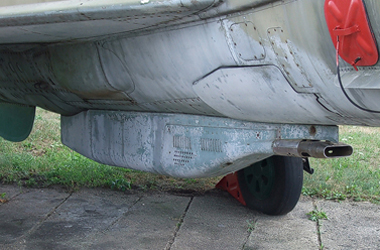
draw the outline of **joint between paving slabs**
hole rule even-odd
[[[241,249],[241,250],[245,250],[250,237],[252,234],[256,229],[257,224],[258,220],[258,218],[254,218],[253,221],[247,220],[248,226],[247,233],[248,233],[244,243]]]
[[[319,249],[324,249],[324,246],[322,240],[321,233],[321,229],[322,223],[321,225],[320,219],[318,219],[315,221],[316,225],[318,239]],[[318,209],[318,207],[316,203],[316,201],[313,197],[312,202],[315,211],[319,210]]]
[[[7,198],[7,197],[3,199],[0,199],[1,203],[0,201],[0,205],[7,203],[16,198],[20,195],[24,193],[24,191],[23,193],[20,186],[20,191],[16,194],[11,197]]]
[[[118,222],[125,216],[129,213],[132,208],[139,202],[140,202],[143,197],[144,196],[139,196],[128,208],[126,212],[123,213],[117,218],[112,222],[110,224],[106,229],[102,230],[102,233],[106,233],[108,231]]]
[[[173,234],[172,238],[170,239],[166,245],[165,250],[170,250],[175,241],[176,238],[178,233],[181,228],[187,213],[193,201],[194,197],[191,197],[188,203],[186,208],[185,208],[184,212],[181,216],[178,223],[177,223],[174,231]]]
[[[69,195],[61,202],[56,206],[45,216],[37,223],[25,234],[20,238],[22,238],[30,235],[38,229],[42,224],[44,222],[60,207],[65,203],[66,203],[68,199],[72,196],[73,192],[74,191],[70,191]]]

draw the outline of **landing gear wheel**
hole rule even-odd
[[[281,215],[286,214],[294,208],[298,201],[301,193],[303,182],[303,164],[301,158],[278,156],[273,156],[260,162],[255,163],[248,167],[237,172],[238,180],[242,195],[248,207],[252,209],[257,210],[269,215]]]

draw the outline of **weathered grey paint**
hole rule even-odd
[[[53,42],[62,41],[70,41],[80,39],[97,40],[99,36],[103,36],[108,37],[112,35],[144,29],[156,27],[160,25],[168,26],[167,24],[195,14],[200,11],[212,5],[214,0],[191,1],[187,0],[91,0],[84,1],[77,0],[59,1],[27,5],[19,5],[4,7],[0,8],[0,43],[4,44]]]
[[[194,90],[201,99],[220,113],[228,117],[244,120],[248,117],[250,119],[265,122],[288,123],[293,123],[300,122],[299,114],[303,114],[302,123],[316,124],[324,113],[314,95],[299,93],[295,92],[288,83],[286,77],[282,74],[280,69],[273,65],[266,65],[264,66],[235,67],[219,69],[206,77],[196,82],[194,86]],[[254,101],[257,107],[252,107]]]
[[[239,151],[223,148],[224,152],[202,153],[202,157],[192,159],[188,166],[174,167],[168,154],[174,134],[164,131],[169,128],[180,136],[176,140],[182,145],[202,138],[204,132],[215,129],[205,121],[233,118],[233,127],[244,121],[254,124],[265,122],[274,128],[290,126],[293,139],[308,139],[308,135],[300,124],[319,125],[354,124],[380,126],[380,114],[362,111],[350,103],[339,88],[336,75],[335,52],[324,18],[323,1],[309,0],[228,0],[224,1],[210,0],[193,1],[187,0],[96,0],[80,1],[75,0],[23,5],[0,7],[0,102],[39,106],[63,115],[63,142],[89,157],[108,164],[135,167],[144,170],[177,176],[211,176],[233,171],[272,154],[267,151],[269,144],[256,144],[253,131],[223,129],[223,135],[210,139],[229,140],[232,135],[237,145],[244,144],[245,140],[254,140],[254,144]],[[343,82],[353,99],[363,107],[379,110],[379,86],[377,79],[380,71],[378,64],[373,67],[360,67],[358,73],[345,63],[341,63]],[[366,0],[368,13],[376,38],[380,38],[379,1]],[[204,125],[194,125],[192,118],[183,118],[187,123],[164,125],[172,115],[166,113],[204,116]],[[122,116],[131,112],[156,112],[158,116],[137,114],[127,122]],[[200,145],[213,145],[214,141],[203,140]],[[115,118],[113,123],[109,118],[110,113]],[[229,161],[234,162],[229,166],[223,166]],[[278,136],[269,132],[268,136]],[[118,133],[125,133],[121,138]]]
[[[0,6],[12,6],[19,5],[32,4],[41,3],[52,2],[63,1],[61,0],[3,0],[0,2]]]
[[[338,127],[331,126],[290,125],[255,123],[229,119],[190,115],[145,113],[110,111],[86,111],[71,117],[62,117],[62,140],[64,144],[84,155],[96,161],[107,164],[178,177],[207,177],[221,175],[239,170],[253,163],[273,155],[273,142],[277,139],[294,139],[299,138],[338,141]]]
[[[0,8],[0,47],[1,61],[0,78],[0,99],[5,102],[40,106],[65,115],[72,115],[87,109],[166,112],[223,116],[258,122],[313,124],[353,124],[380,125],[380,118],[378,114],[361,111],[348,102],[336,82],[335,65],[335,52],[324,20],[323,1],[304,0],[300,1],[238,1],[232,0],[221,3],[208,0],[194,2],[180,1],[100,1],[65,1],[31,5],[27,9],[21,5]],[[379,71],[378,67],[360,68],[357,73],[349,66],[342,64],[343,80],[354,100],[367,108],[378,109],[378,88],[376,81]],[[213,90],[204,88],[201,93],[197,84],[221,73],[226,67],[256,66],[249,74],[247,68],[234,69],[244,73],[233,78],[224,76],[225,85],[236,86],[234,95],[223,102],[215,102]],[[257,89],[262,98],[245,98],[244,112],[233,113],[235,98],[246,95],[246,89],[252,92]],[[380,2],[366,1],[373,26],[377,24],[377,18],[370,8],[379,9]],[[263,100],[269,89],[276,92],[275,98]],[[292,106],[287,109],[283,100]],[[271,78],[265,77],[266,73],[273,74]],[[380,35],[375,27],[375,36]],[[249,79],[258,77],[256,81]]]

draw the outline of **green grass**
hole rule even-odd
[[[246,220],[247,224],[247,232],[250,233],[254,231],[257,225],[257,220]]]
[[[303,193],[306,195],[322,197],[327,199],[342,200],[349,198],[357,201],[364,200],[368,200],[374,202],[380,201],[380,144],[380,128],[373,128],[349,126],[345,126],[341,128],[340,140],[345,143],[352,145],[354,148],[353,156],[344,158],[323,160],[315,159],[311,159],[311,164],[315,169],[315,173],[312,175],[305,174]]]
[[[61,144],[60,139],[60,129],[59,116],[41,109],[37,109],[36,120],[32,133],[27,140],[19,143],[11,143],[0,138],[0,183],[16,183],[20,185],[31,187],[46,187],[54,185],[62,185],[70,189],[74,189],[78,187],[103,187],[123,191],[131,189],[136,190],[185,190],[200,192],[213,188],[220,178],[190,179],[179,179],[122,168],[108,166],[97,163],[78,154]],[[322,197],[326,199],[343,200],[348,199],[357,200],[368,200],[372,202],[380,202],[380,129],[349,126],[341,127],[341,141],[354,146],[354,155],[347,158],[324,160],[311,159],[310,163],[315,170],[313,175],[305,174],[304,180],[303,195]]]
[[[63,145],[60,141],[60,123],[59,116],[41,109],[37,109],[35,124],[32,132],[28,139],[22,142],[16,143],[9,142],[0,138],[0,182],[9,184],[14,183],[25,186],[32,187],[46,187],[54,185],[62,185],[70,189],[74,189],[78,187],[104,187],[123,191],[131,189],[154,190],[185,190],[202,191],[212,188],[218,179],[177,179],[123,168],[107,166],[93,161],[82,156]]]
[[[324,249],[324,246],[321,239],[321,234],[322,220],[328,220],[328,216],[327,215],[324,211],[320,210],[316,207],[314,210],[306,214],[307,215],[309,220],[316,222],[317,226],[318,240],[320,244],[319,249]]]
[[[308,214],[308,219],[312,221],[316,222],[320,220],[328,220],[328,218],[325,212],[321,211],[323,210],[314,209],[314,210],[306,214],[307,216]]]

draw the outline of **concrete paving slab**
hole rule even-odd
[[[89,236],[97,232],[106,230],[134,205],[139,198],[137,195],[127,195],[109,190],[97,189],[82,189],[72,194],[67,201],[58,208],[52,216],[42,223],[38,229],[26,238],[26,247],[31,250],[52,249],[80,249],[93,243]]]
[[[310,198],[301,197],[293,211],[283,216],[269,216],[261,214],[256,217],[256,225],[247,243],[244,248],[244,250],[263,249],[274,249],[278,250],[283,249],[319,249],[319,244],[316,223],[309,220],[306,214],[314,210],[313,202]]]
[[[321,233],[321,239],[324,249],[332,249],[336,250],[343,249],[380,249],[380,206],[366,202],[349,202],[337,202],[320,200],[316,203],[317,207],[326,213],[328,220],[322,220]]]
[[[246,208],[226,193],[218,192],[211,192],[204,196],[194,197],[187,212],[182,225],[173,244],[171,249],[179,249],[183,250],[190,249],[241,249],[246,243],[249,234],[247,221],[253,221],[257,215],[257,213]]]
[[[9,200],[22,193],[23,191],[23,189],[22,188],[15,185],[0,185],[0,195],[4,194],[4,199],[5,199]],[[0,203],[0,205],[2,204],[4,203]],[[28,190],[27,188],[26,190]]]
[[[252,211],[241,205],[226,193],[218,190],[213,190],[201,196],[181,196],[177,194],[159,193],[125,193],[99,189],[83,189],[71,195],[59,189],[31,189],[23,188],[23,193],[19,194],[19,187],[8,186],[8,192],[17,195],[8,202],[0,206],[0,250],[67,249],[161,249],[169,250],[186,249],[319,249],[317,223],[308,220],[306,214],[314,209],[312,200],[302,198],[294,210],[286,216],[271,217]],[[317,200],[313,203],[328,214],[329,221],[322,221],[321,238],[325,249],[380,249],[380,206],[368,203],[334,202]],[[253,232],[248,232],[248,221],[254,224]]]
[[[19,195],[0,207],[0,245],[12,244],[20,240],[30,233],[32,233],[34,228],[38,226],[49,214],[53,212],[55,208],[61,204],[69,195],[63,191],[51,189],[29,189],[28,191]]]
[[[121,219],[106,231],[96,235],[93,242],[88,249],[134,249],[138,250],[149,249],[165,249],[173,239],[177,226],[181,219],[188,205],[191,198],[171,195],[167,194],[154,194],[142,198],[139,202],[128,211],[128,213],[124,214]]]

